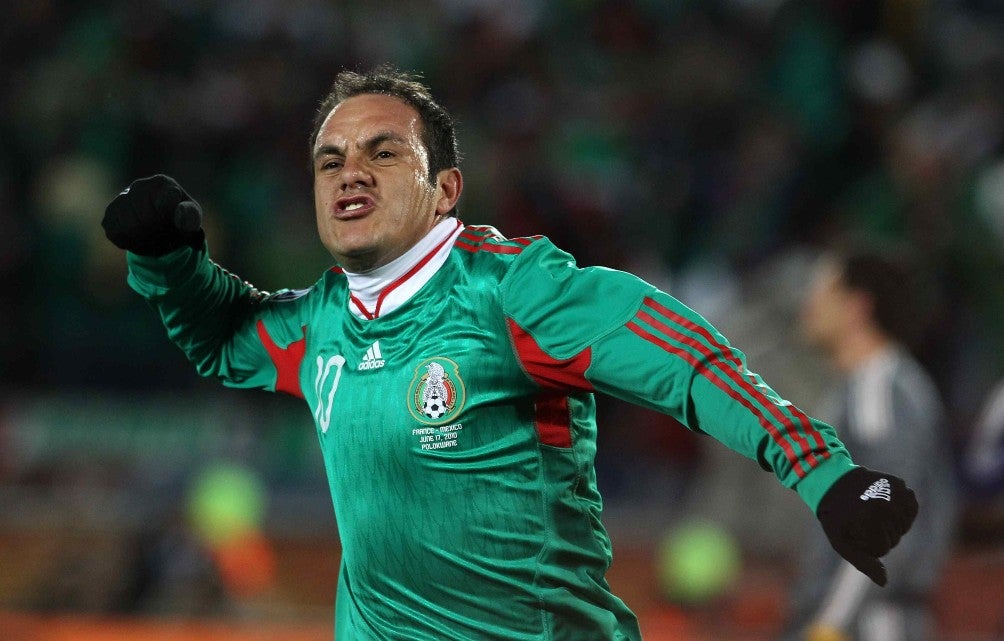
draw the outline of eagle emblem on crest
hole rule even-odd
[[[451,359],[440,357],[424,360],[416,369],[409,392],[409,409],[414,418],[425,424],[436,425],[448,422],[457,416],[464,405],[466,393],[459,371],[459,366]]]

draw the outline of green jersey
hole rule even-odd
[[[744,356],[700,316],[669,295],[627,273],[603,268],[578,268],[572,257],[541,237],[506,240],[489,227],[465,227],[453,218],[438,225],[423,242],[425,254],[408,253],[401,276],[375,290],[353,287],[353,275],[333,267],[311,289],[264,294],[218,266],[204,252],[183,248],[158,259],[129,254],[129,284],[157,308],[170,336],[205,375],[217,376],[227,385],[291,393],[305,399],[316,425],[343,549],[336,602],[335,631],[337,641],[471,639],[581,641],[641,638],[635,616],[610,590],[604,576],[611,560],[611,544],[600,520],[601,500],[594,473],[596,434],[594,392],[602,392],[667,413],[691,429],[708,434],[775,473],[784,486],[795,488],[813,511],[827,488],[853,465],[831,428],[801,413],[746,368]]]

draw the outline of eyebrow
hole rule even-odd
[[[386,142],[389,142],[401,145],[408,145],[407,141],[398,134],[391,131],[382,131],[363,142],[361,146],[365,149],[371,150]],[[314,155],[315,159],[326,155],[345,156],[345,150],[339,146],[330,144],[319,146]]]

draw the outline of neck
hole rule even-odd
[[[396,261],[413,250],[420,241],[407,247],[387,250],[383,254],[375,250],[371,252],[354,256],[334,256],[340,266],[347,271],[356,274],[365,274],[381,268]],[[430,224],[422,233],[423,239],[440,223],[447,219],[446,215],[436,214],[431,220]]]
[[[869,328],[862,331],[847,333],[832,351],[831,356],[838,369],[844,372],[849,372],[854,370],[874,356],[891,346],[892,342],[885,334],[873,328]]]
[[[452,243],[463,229],[462,223],[454,217],[452,224],[437,225],[402,255],[385,264],[360,273],[346,266],[341,269],[348,281],[350,292],[350,311],[359,318],[373,319],[396,309],[421,288],[438,270],[445,262],[452,248]]]

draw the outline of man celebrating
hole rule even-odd
[[[386,68],[366,74],[342,72],[320,107],[311,140],[317,232],[337,263],[309,290],[262,293],[210,261],[193,200],[174,180],[160,175],[136,181],[108,205],[103,223],[108,239],[128,252],[129,284],[158,310],[172,340],[183,349],[202,375],[218,376],[226,385],[286,392],[304,398],[315,420],[343,548],[336,606],[337,640],[640,640],[636,617],[610,590],[604,576],[611,558],[593,466],[596,445],[595,390],[656,409],[754,459],[813,508],[836,550],[878,583],[886,582],[880,558],[907,532],[916,512],[916,499],[900,478],[855,466],[830,426],[802,414],[746,368],[743,355],[694,311],[632,275],[603,268],[577,269],[573,259],[542,237],[507,240],[490,227],[466,226],[453,215],[463,186],[452,119],[416,79]]]

